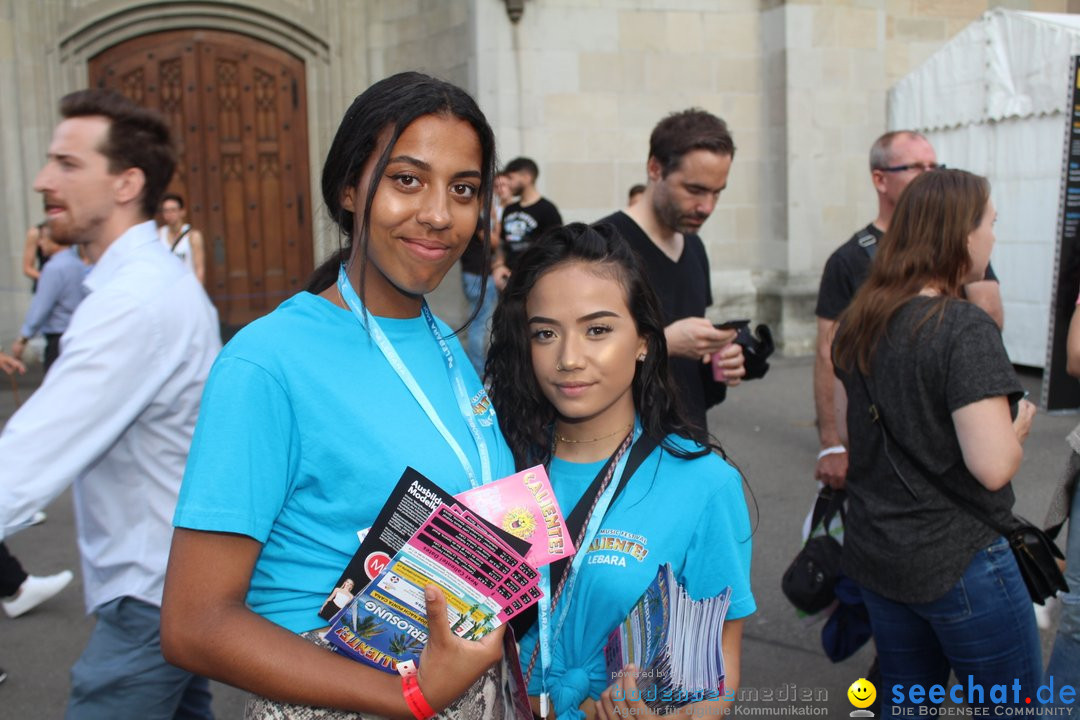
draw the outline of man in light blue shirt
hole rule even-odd
[[[28,341],[40,332],[46,337],[44,368],[46,373],[59,355],[60,337],[67,328],[75,309],[87,294],[82,283],[89,269],[82,258],[78,248],[64,247],[54,242],[46,233],[41,242],[43,252],[51,259],[42,269],[37,287],[18,337],[12,347],[12,355],[20,360]]]
[[[110,91],[88,90],[66,95],[59,106],[64,119],[55,129],[46,164],[34,183],[42,194],[51,234],[58,243],[80,246],[94,266],[84,281],[88,294],[74,313],[62,340],[62,352],[38,391],[13,416],[0,436],[0,540],[27,524],[34,513],[72,484],[87,608],[98,618],[88,646],[73,668],[67,718],[172,718],[182,706],[185,717],[212,717],[207,682],[163,661],[159,646],[160,604],[172,531],[171,521],[206,377],[220,346],[217,314],[196,278],[159,243],[152,217],[176,164],[167,126],[159,116]]]

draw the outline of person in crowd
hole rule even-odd
[[[464,347],[478,375],[482,374],[490,326],[490,320],[498,298],[499,284],[504,284],[506,278],[500,278],[506,267],[498,253],[502,211],[512,199],[509,193],[509,177],[504,173],[499,173],[495,179],[490,238],[485,249],[483,236],[477,231],[461,257],[461,271],[462,289],[469,306],[472,319],[467,330]],[[485,263],[490,267],[490,272],[485,272]]]
[[[75,309],[86,295],[83,283],[89,268],[79,247],[65,247],[54,241],[47,232],[42,234],[39,243],[44,255],[54,261],[44,266],[38,279],[36,290],[19,335],[12,345],[12,356],[20,360],[28,342],[39,332],[44,334],[46,341],[43,363],[46,373],[60,354],[60,337],[68,326]]]
[[[526,157],[518,157],[507,163],[503,171],[509,182],[509,193],[518,199],[503,207],[501,222],[501,247],[503,261],[512,273],[518,257],[548,230],[562,224],[562,217],[555,204],[541,195],[536,185],[539,175],[539,167],[535,161]]]
[[[163,196],[161,207],[161,214],[165,224],[159,228],[159,238],[172,253],[183,261],[196,276],[200,284],[205,284],[205,247],[202,233],[186,222],[186,211],[183,197],[175,193],[168,193]]]
[[[716,328],[705,316],[706,308],[713,303],[709,262],[699,231],[711,214],[727,184],[735,152],[734,142],[725,121],[701,109],[691,109],[667,115],[651,132],[647,169],[647,183],[641,201],[598,221],[613,224],[641,257],[644,271],[661,304],[671,371],[688,420],[703,430],[707,430],[706,410],[724,399],[727,386],[737,385],[745,374],[742,347],[734,342],[736,330]],[[720,352],[725,381],[715,383],[711,361],[714,354]]]
[[[732,588],[731,605],[722,634],[727,692],[738,688],[743,619],[756,609],[750,586],[751,529],[739,474],[705,432],[683,419],[669,375],[663,322],[658,303],[633,250],[612,226],[573,224],[553,231],[523,255],[495,312],[486,376],[500,423],[520,468],[544,463],[578,549],[577,562],[565,566],[564,594],[557,596],[561,572],[551,571],[552,619],[566,613],[562,628],[543,621],[535,624],[520,638],[521,660],[535,708],[540,709],[540,695],[550,695],[557,718],[602,717],[649,715],[643,703],[633,701],[633,681],[614,693],[603,656],[605,642],[656,575],[658,564],[669,562],[692,596],[699,599]],[[538,639],[543,632],[552,644],[550,666],[538,658]],[[620,550],[602,542],[610,537],[635,539]],[[597,482],[621,488],[609,504]],[[594,512],[597,520],[594,534],[584,533]]]
[[[834,418],[832,343],[838,318],[867,277],[880,240],[888,229],[901,193],[915,177],[940,167],[934,148],[924,136],[916,132],[903,130],[885,133],[875,141],[869,153],[870,176],[878,199],[878,214],[872,222],[858,231],[829,257],[822,274],[815,313],[817,317],[817,334],[813,389],[820,446],[815,473],[816,479],[833,488],[842,489],[848,464],[847,450],[840,441]],[[966,298],[985,310],[999,326],[1003,326],[1003,311],[999,283],[989,263],[984,277],[968,283],[963,287]]]
[[[644,184],[634,184],[629,189],[627,206],[628,208],[634,206],[637,202],[641,200],[642,196],[645,191],[646,187]]]
[[[42,196],[52,238],[60,244],[80,246],[94,266],[84,280],[89,293],[75,311],[63,339],[63,351],[38,389],[10,419],[0,438],[0,539],[31,521],[33,515],[72,484],[87,609],[97,618],[89,643],[72,669],[67,718],[131,717],[170,718],[182,711],[186,717],[212,717],[208,682],[164,661],[159,646],[160,602],[172,529],[170,523],[205,381],[220,346],[217,315],[195,278],[180,267],[160,244],[152,218],[175,167],[175,151],[164,119],[114,92],[94,89],[71,93],[60,100],[61,121],[53,132],[46,163],[33,183]]]
[[[1046,669],[1044,684],[1052,681],[1056,690],[1064,686],[1080,687],[1080,494],[1077,490],[1080,479],[1080,424],[1066,437],[1070,450],[1066,468],[1053,498],[1044,527],[1059,527],[1068,518],[1065,577],[1070,591],[1056,596],[1061,604],[1060,619],[1049,662]],[[1080,378],[1080,297],[1068,328],[1066,348],[1067,372],[1074,377]],[[1055,698],[1059,706],[1063,706],[1060,695],[1056,693]]]
[[[68,569],[49,576],[30,576],[4,542],[0,541],[0,599],[5,611],[9,617],[16,618],[29,611],[60,593],[73,580],[73,575]],[[0,370],[8,374],[19,372],[22,363],[0,351]],[[6,671],[0,667],[0,683],[8,677]]]
[[[502,219],[506,208],[514,202],[514,194],[512,188],[512,182],[510,176],[505,172],[500,172],[496,177],[494,186],[493,209],[492,216],[496,222],[493,225],[493,235],[501,238]]]
[[[950,672],[984,686],[1021,684],[1020,702],[1033,695],[1042,673],[1039,638],[1031,601],[1006,539],[952,501],[923,473],[931,473],[999,524],[1011,525],[1014,496],[1010,482],[1019,467],[1035,409],[1026,399],[1005,350],[997,324],[982,308],[962,298],[963,286],[984,277],[994,242],[995,211],[986,179],[960,170],[938,170],[917,176],[902,193],[868,277],[840,318],[833,346],[835,372],[840,382],[837,424],[851,454],[842,570],[860,586],[876,642],[884,688],[946,685]],[[883,695],[882,718],[916,713],[910,694],[897,704],[892,693]],[[989,697],[976,699],[977,706],[991,703]]]
[[[495,165],[494,134],[474,100],[457,86],[409,71],[379,81],[357,97],[346,112],[328,152],[322,175],[323,199],[344,240],[344,246],[317,270],[305,290],[239,332],[221,352],[208,384],[174,522],[176,526],[162,615],[162,641],[166,657],[182,666],[252,692],[246,717],[357,717],[358,712],[393,717],[409,716],[401,679],[330,652],[317,631],[326,625],[317,614],[357,547],[357,530],[371,526],[403,471],[409,465],[453,494],[515,471],[484,389],[450,328],[433,317],[424,299],[453,267],[490,208]],[[502,629],[474,643],[451,635],[449,623],[434,621],[419,664],[419,691],[431,708],[453,718],[498,717]],[[428,618],[445,618],[447,600],[435,586],[426,587]]]
[[[48,224],[44,221],[28,229],[26,234],[22,260],[22,270],[24,275],[34,281],[34,288],[36,291],[36,283],[48,258],[41,249],[41,240],[48,235]]]

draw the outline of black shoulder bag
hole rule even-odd
[[[870,403],[869,410],[872,421],[881,428],[885,455],[894,472],[914,498],[917,496],[897,466],[889,452],[889,440],[925,478],[941,493],[959,508],[999,533],[1008,541],[1033,602],[1043,605],[1046,598],[1053,596],[1059,591],[1068,592],[1069,588],[1056,560],[1065,558],[1051,538],[1042,530],[1014,514],[1012,528],[1006,527],[992,518],[966,498],[958,494],[917,458],[906,450],[889,431],[879,407],[874,400],[865,377],[857,371]]]
[[[835,490],[826,486],[820,490],[812,513],[810,537],[782,576],[781,587],[788,600],[798,609],[808,614],[815,614],[828,607],[835,598],[835,585],[841,573],[842,546],[830,532],[831,521],[837,514],[844,522],[845,515],[844,504],[847,494],[842,490]],[[825,533],[813,537],[814,530],[820,523]]]

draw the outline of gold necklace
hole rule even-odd
[[[634,425],[630,422],[627,426],[621,427],[610,433],[590,439],[584,440],[573,439],[567,438],[555,432],[555,438],[560,442],[571,444],[586,444],[610,438],[620,433],[628,430]]]

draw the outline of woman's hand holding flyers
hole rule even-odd
[[[499,627],[478,641],[467,640],[453,636],[447,619],[446,598],[442,591],[432,584],[425,587],[425,601],[429,630],[428,642],[420,656],[417,680],[424,698],[436,712],[440,712],[462,695],[502,656],[504,626]]]
[[[642,700],[636,684],[637,668],[631,665],[624,668],[620,677],[602,693],[596,707],[598,720],[614,720],[631,717],[638,718],[659,718]]]

